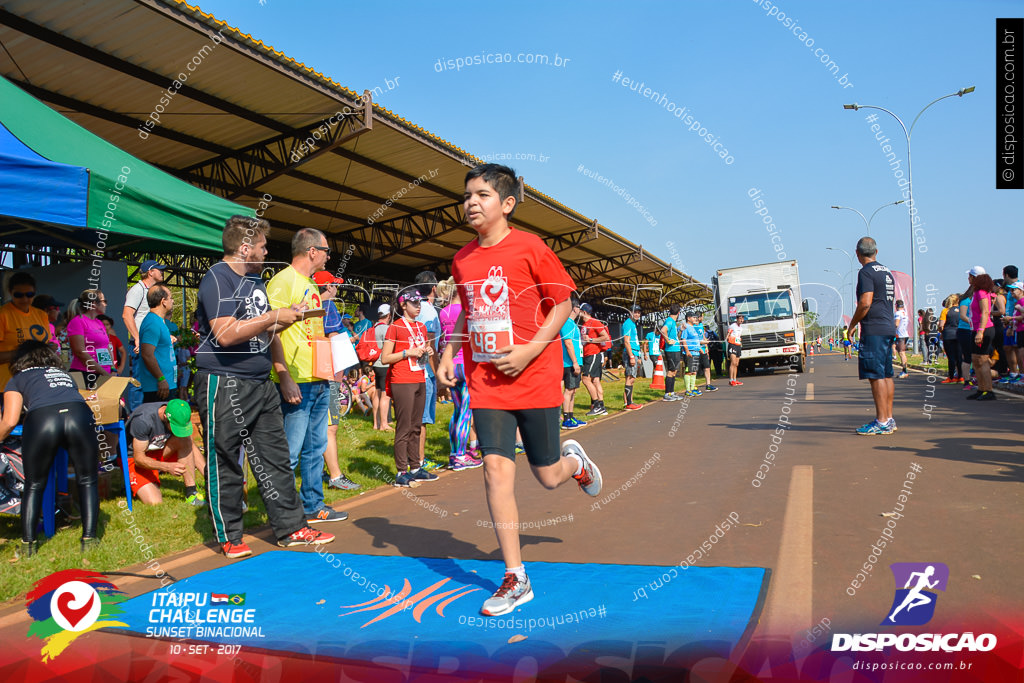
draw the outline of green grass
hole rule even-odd
[[[40,552],[31,558],[16,559],[15,551],[20,545],[20,517],[0,515],[0,560],[4,568],[0,573],[0,601],[24,595],[37,580],[59,570],[77,568],[99,571],[115,571],[144,562],[156,560],[214,539],[207,507],[195,508],[185,502],[184,488],[180,478],[165,476],[162,483],[163,505],[149,506],[136,502],[133,513],[127,514],[121,470],[117,468],[109,476],[111,496],[101,500],[99,525],[102,544],[83,555],[79,550],[80,522],[76,520],[49,539],[41,536]],[[354,411],[343,420],[338,432],[339,460],[343,473],[362,485],[363,492],[390,485],[395,474],[392,433],[373,431],[371,419]],[[427,457],[446,463],[449,450],[447,427],[453,409],[451,404],[438,404],[437,421],[427,429]],[[267,524],[266,512],[251,473],[247,489],[249,509],[244,518],[246,531]],[[601,421],[622,410],[624,402],[622,390],[624,381],[604,382],[605,403],[610,415],[583,418],[589,423]],[[634,400],[641,403],[660,399],[664,391],[649,389],[650,379],[638,379],[634,391]],[[337,504],[360,493],[325,488],[325,500],[328,505]],[[590,408],[590,400],[583,386],[576,393],[576,415],[580,417]],[[158,567],[154,564],[137,572],[151,575]]]

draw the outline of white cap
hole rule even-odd
[[[377,310],[379,316],[384,316],[390,314],[391,309],[389,304],[381,304]]]
[[[987,274],[986,270],[981,266],[974,266],[966,274],[973,276],[978,276]]]

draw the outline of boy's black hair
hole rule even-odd
[[[481,178],[491,186],[498,194],[501,201],[511,196],[518,201],[519,191],[519,182],[513,169],[505,165],[488,163],[479,165],[470,170],[465,177],[465,185],[475,178]],[[512,218],[516,207],[514,206],[507,218]]]
[[[675,316],[682,310],[680,305],[678,303],[674,303],[670,305],[669,311],[671,316]]]
[[[13,375],[32,367],[52,367],[62,369],[63,362],[60,356],[45,343],[37,340],[27,340],[19,345],[15,350],[14,355],[9,367],[10,371]]]
[[[1003,272],[1006,277],[1014,279],[1018,278],[1018,269],[1016,265],[1008,265],[1003,268]]]
[[[97,316],[97,319],[105,323],[110,323],[113,327],[114,323],[112,318],[104,314],[102,314]]]

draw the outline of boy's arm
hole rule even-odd
[[[545,346],[560,335],[560,329],[571,313],[572,309],[571,301],[567,298],[552,308],[532,340],[524,344],[514,344],[497,351],[508,354],[493,362],[496,369],[511,377],[516,377],[544,350]]]

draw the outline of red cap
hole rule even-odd
[[[324,286],[334,284],[343,284],[344,280],[341,278],[337,278],[327,271],[319,271],[312,276],[317,285]]]

